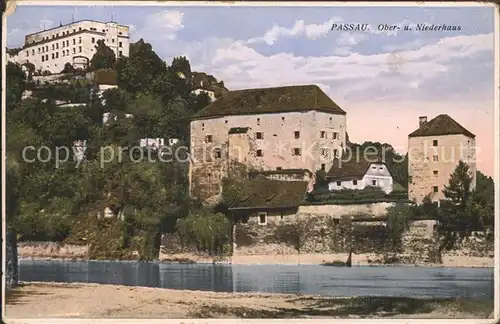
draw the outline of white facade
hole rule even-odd
[[[386,165],[381,163],[372,163],[368,169],[361,179],[346,180],[340,179],[330,179],[328,186],[330,191],[341,190],[346,189],[361,190],[367,187],[377,187],[381,189],[387,194],[393,191],[393,179]]]
[[[81,141],[74,141],[72,150],[73,150],[74,157],[75,161],[80,161],[84,159],[86,148],[87,150],[87,141],[85,140]]]
[[[164,138],[143,138],[145,139],[140,139],[139,143],[140,147],[145,147],[154,149],[158,149],[164,147]]]
[[[199,95],[203,93],[207,94],[211,100],[212,102],[216,100],[215,93],[212,91],[210,91],[205,89],[199,88],[192,91],[191,92],[192,94]]]
[[[332,166],[334,156],[339,158],[346,144],[346,115],[311,110],[304,112],[291,112],[245,115],[233,115],[194,120],[190,124],[191,153],[199,162],[190,164],[192,168],[200,167],[205,168],[209,165],[215,163],[204,161],[208,150],[227,147],[229,138],[228,132],[231,128],[236,127],[248,128],[248,137],[252,147],[246,155],[237,158],[258,170],[297,169],[306,169],[314,172],[320,169],[328,169]],[[243,153],[244,150],[237,152],[240,147],[232,147],[230,154]],[[210,138],[209,144],[206,139]]]
[[[113,50],[117,57],[129,55],[129,27],[117,24],[116,22],[101,22],[89,20],[83,20],[25,36],[25,44],[19,53],[14,56],[8,55],[8,60],[19,64],[32,63],[35,67],[35,71],[48,71],[53,74],[59,73],[63,70],[66,63],[71,63],[76,68],[85,68],[85,63],[90,61],[96,51],[95,47],[98,40],[104,40],[105,44]]]

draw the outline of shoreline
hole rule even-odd
[[[18,261],[84,261],[121,262],[147,262],[165,264],[215,264],[238,265],[313,265],[331,266],[322,264],[325,262],[340,261],[342,258],[331,258],[335,255],[328,255],[329,258],[322,254],[307,254],[299,256],[295,255],[256,255],[236,256],[224,259],[195,255],[179,254],[150,261],[130,260],[113,260],[89,259],[82,257],[40,256],[19,256]],[[494,258],[483,257],[443,256],[443,264],[431,263],[393,263],[389,264],[373,262],[367,262],[366,257],[362,260],[353,256],[352,267],[365,266],[373,266],[377,267],[381,266],[414,267],[445,268],[494,268]]]
[[[335,318],[361,319],[366,318],[488,318],[493,310],[493,300],[471,300],[456,298],[415,298],[393,297],[330,297],[314,295],[258,293],[236,293],[180,290],[87,283],[24,282],[8,293],[5,314],[8,319],[21,318],[188,318]],[[39,298],[42,294],[47,298]]]

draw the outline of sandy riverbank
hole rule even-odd
[[[23,284],[10,293],[7,299],[6,312],[7,319],[14,318],[175,318],[332,318],[487,318],[493,311],[493,301],[447,300],[425,300],[421,299],[377,297],[369,298],[330,298],[326,297],[282,294],[238,293],[220,293],[196,291],[188,291],[154,288],[91,284],[46,283],[32,282]]]

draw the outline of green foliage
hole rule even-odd
[[[227,247],[230,243],[231,231],[231,225],[227,217],[221,213],[214,213],[210,210],[206,209],[191,212],[186,218],[182,218],[178,220],[176,227],[177,232],[184,244],[194,244],[199,252],[206,252],[212,255],[221,255],[227,253]]]
[[[101,69],[116,69],[116,56],[113,50],[104,43],[104,40],[98,40],[95,47],[96,51],[91,60],[90,61],[90,69],[94,71]]]
[[[449,184],[445,188],[443,192],[446,198],[457,204],[465,204],[468,200],[471,190],[472,176],[470,173],[470,169],[468,165],[462,161],[459,161],[459,163],[449,179]]]
[[[410,207],[406,204],[399,203],[394,206],[387,209],[387,214],[386,225],[388,236],[390,240],[391,248],[395,254],[401,247],[402,241],[403,233],[408,229],[409,225]]]
[[[320,203],[323,204],[342,204],[359,202],[360,203],[366,203],[366,201],[381,202],[387,201],[387,202],[403,200],[407,200],[408,196],[406,191],[395,191],[387,194],[377,187],[367,187],[361,190],[347,189],[333,191],[331,192],[326,190],[314,192],[309,201],[314,204]]]
[[[8,62],[6,68],[6,76],[7,80],[6,85],[6,101],[8,110],[21,100],[22,94],[26,87],[25,80],[26,82],[26,76],[20,65]]]
[[[470,237],[477,231],[481,231],[485,229],[485,223],[493,223],[493,193],[494,187],[492,180],[488,179],[482,175],[478,175],[479,181],[479,191],[475,190],[471,190],[472,186],[472,177],[468,165],[460,161],[450,178],[449,183],[443,191],[446,198],[437,209],[437,219],[438,223],[437,230],[437,259],[441,260],[441,251],[453,249],[466,238]]]

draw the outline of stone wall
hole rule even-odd
[[[20,257],[45,258],[67,258],[85,259],[88,257],[89,245],[78,245],[62,244],[54,242],[23,242],[18,244],[17,252]]]
[[[387,208],[395,205],[395,203],[389,203],[383,202],[381,203],[364,204],[336,205],[307,205],[299,206],[298,214],[304,217],[313,216],[313,217],[320,216],[324,216],[333,217],[338,219],[342,216],[348,216],[369,215],[375,217],[379,217],[385,215]]]

